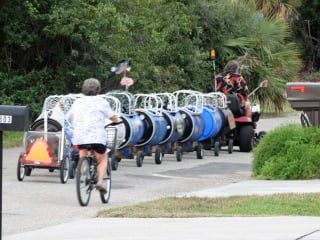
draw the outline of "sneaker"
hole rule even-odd
[[[103,186],[102,184],[97,184],[96,187],[97,190],[104,194],[108,193],[107,192],[107,191]]]

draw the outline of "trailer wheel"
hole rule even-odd
[[[76,171],[76,168],[77,164],[75,160],[71,160],[70,162],[69,173],[69,179],[74,179]]]
[[[253,148],[253,126],[249,125],[245,125],[240,127],[239,136],[239,144],[240,152],[250,152]]]
[[[180,146],[179,145],[176,149],[176,159],[178,162],[182,161],[183,153],[183,148]]]
[[[215,156],[219,156],[220,146],[220,145],[219,141],[215,141],[214,144],[214,154]]]
[[[18,181],[23,181],[25,174],[25,168],[21,162],[20,161],[21,155],[18,160],[17,169],[17,177]]]
[[[157,164],[161,164],[162,163],[163,155],[160,148],[156,148],[155,153],[155,163]]]
[[[62,127],[60,123],[53,119],[49,119],[51,118],[47,119],[47,123],[48,131],[51,132],[56,132],[61,131]],[[43,131],[44,129],[44,120],[45,119],[41,118],[32,123],[31,128],[31,130],[36,131]]]
[[[204,148],[202,143],[198,143],[197,147],[196,148],[197,159],[203,159],[204,155]]]
[[[138,151],[136,157],[136,163],[137,167],[142,167],[143,163],[144,156],[142,151]]]
[[[231,154],[233,153],[233,139],[229,139],[228,142],[228,153]]]
[[[119,159],[114,153],[111,158],[111,168],[114,172],[115,171],[118,169]]]

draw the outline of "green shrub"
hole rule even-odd
[[[300,125],[293,125],[282,126],[270,131],[260,142],[258,146],[253,153],[254,160],[253,161],[253,176],[262,179],[307,179],[320,178],[320,128],[312,127],[308,128],[304,128]]]

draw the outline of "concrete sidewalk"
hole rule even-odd
[[[219,217],[215,218],[144,218],[98,218],[82,220],[77,221],[19,234],[4,236],[3,239],[8,240],[80,240],[84,239],[97,240],[107,239],[118,240],[175,240],[179,239],[188,240],[257,240],[320,240],[320,217]],[[296,181],[263,181],[255,180],[236,183],[217,188],[183,194],[181,196],[217,197],[221,196],[244,195],[251,195],[256,194],[260,195],[278,193],[301,193],[320,192],[320,180]]]
[[[244,218],[234,217],[228,218],[222,217],[220,218],[192,218],[188,219],[182,218],[177,219],[159,218],[152,219],[122,218],[118,218],[88,219],[51,227],[31,232],[4,237],[4,239],[9,240],[82,240],[86,239],[91,240],[103,240],[107,239],[114,240],[214,240],[295,240],[299,239],[308,240],[320,240],[320,218],[306,217],[250,217]]]
[[[320,179],[318,180],[289,180],[285,181],[279,180],[253,180],[240,182],[224,186],[218,188],[214,188],[201,191],[186,193],[185,196],[210,197],[225,197],[239,195],[264,195],[282,193],[312,193],[316,192],[320,193]]]

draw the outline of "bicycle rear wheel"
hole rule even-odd
[[[91,181],[90,166],[89,158],[85,157],[80,159],[79,160],[79,161],[76,174],[76,183],[77,197],[80,205],[83,206],[87,206],[89,202],[91,194],[92,189],[90,181]]]
[[[100,196],[102,203],[108,203],[110,198],[111,190],[111,173],[112,169],[111,168],[111,164],[109,160],[108,161],[107,170],[103,180],[103,185],[107,191],[108,192],[100,192]]]

